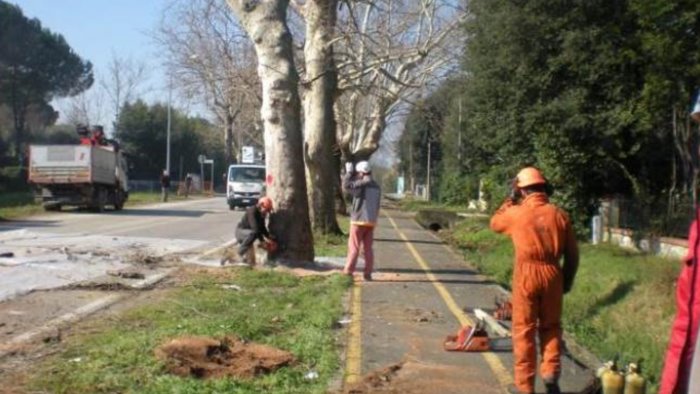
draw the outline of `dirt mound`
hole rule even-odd
[[[295,360],[291,353],[265,345],[245,342],[233,336],[228,336],[220,340],[208,337],[184,337],[173,339],[155,349],[155,354],[158,359],[164,361],[169,372],[176,375],[185,377],[189,376],[203,379],[228,377],[249,378],[272,372],[281,367],[292,364]]]
[[[380,391],[384,393],[401,393],[406,391],[392,387],[392,383],[398,372],[403,367],[403,363],[391,365],[380,370],[371,372],[364,376],[361,381],[351,385],[344,390],[343,393],[348,394],[359,394],[372,393]]]

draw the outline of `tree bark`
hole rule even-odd
[[[336,124],[333,107],[337,91],[337,75],[331,43],[337,17],[336,13],[338,0],[308,0],[304,6],[304,13],[306,24],[306,38],[304,50],[306,65],[306,78],[305,85],[307,89],[304,99],[305,155],[307,180],[311,219],[313,228],[325,234],[341,232],[336,219],[335,204],[335,193],[337,185],[337,160],[333,154],[333,148],[336,144]]]
[[[258,73],[262,83],[263,99],[261,112],[264,128],[265,152],[267,172],[267,190],[274,203],[275,210],[270,219],[270,230],[278,239],[280,249],[275,257],[299,261],[313,261],[314,255],[313,240],[309,218],[309,214],[303,157],[300,105],[298,90],[299,78],[294,65],[292,39],[286,23],[287,17],[288,0],[226,0],[253,42],[258,60]]]

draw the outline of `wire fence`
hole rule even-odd
[[[687,201],[674,201],[659,203],[645,204],[633,199],[619,198],[611,198],[603,201],[601,205],[601,214],[603,218],[604,226],[608,227],[628,229],[636,233],[653,235],[660,237],[686,238],[690,224],[694,218],[694,207],[692,203]]]

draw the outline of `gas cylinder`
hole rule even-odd
[[[602,372],[601,380],[602,390],[602,394],[624,394],[623,390],[624,390],[625,379],[623,375],[618,370],[616,360],[613,360],[612,364],[608,370]]]
[[[638,364],[634,363],[630,363],[627,369],[627,373],[625,379],[625,383],[624,394],[646,394],[646,383],[645,379],[641,374],[641,369]]]
[[[611,367],[613,363],[612,361],[607,361],[600,367],[596,370],[596,377],[600,379],[602,377],[603,373],[609,370],[610,370]]]

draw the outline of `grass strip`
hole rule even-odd
[[[651,256],[609,245],[596,246],[582,243],[580,267],[572,291],[564,297],[563,325],[565,330],[574,337],[576,341],[604,360],[612,359],[618,353],[625,363],[643,359],[644,375],[650,380],[649,392],[656,392],[675,309],[675,282],[680,270],[680,263],[674,260]],[[448,241],[464,253],[466,260],[504,287],[510,288],[513,265],[513,253],[510,239],[492,232],[488,227],[489,218],[470,218],[458,223],[454,230],[442,233]]]
[[[298,278],[289,274],[243,269],[227,270],[194,274],[187,285],[170,291],[160,302],[130,310],[116,318],[92,323],[96,326],[68,338],[65,350],[41,363],[30,376],[30,389],[55,393],[219,393],[225,392],[246,393],[324,393],[340,368],[337,323],[343,312],[342,299],[351,283],[348,279],[340,275]],[[297,364],[254,379],[242,380],[230,378],[203,380],[179,377],[167,374],[154,356],[154,348],[172,338],[189,335],[220,337],[232,333],[244,339],[270,345],[292,352],[298,360]],[[240,291],[223,288],[226,283],[242,287]],[[319,373],[316,379],[304,378],[311,370]]]
[[[332,257],[342,257],[347,255],[347,234],[349,233],[350,221],[348,216],[337,215],[337,220],[340,227],[344,234],[323,234],[319,231],[314,231],[314,241],[315,255],[317,256]]]

